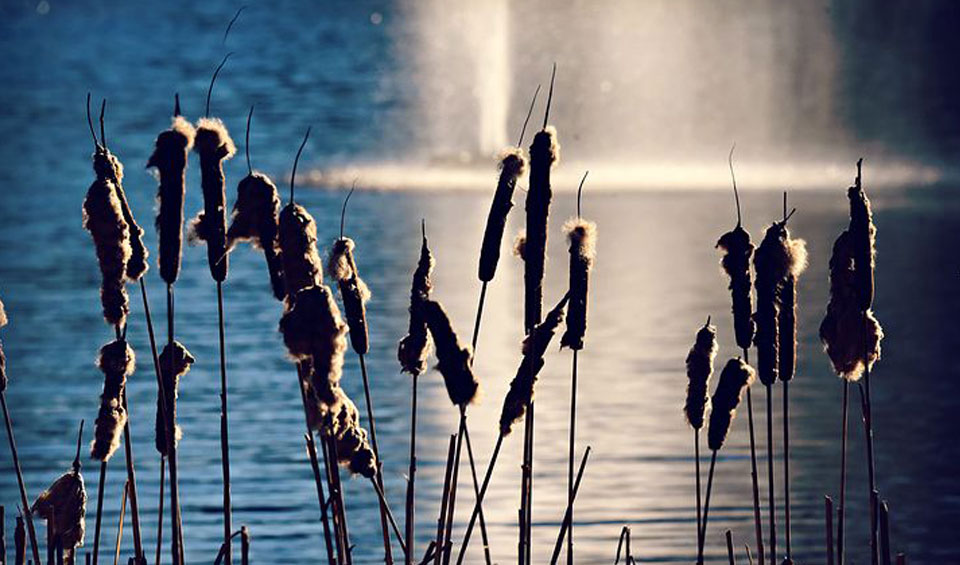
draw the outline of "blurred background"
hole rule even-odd
[[[838,496],[840,388],[816,337],[828,295],[826,268],[833,240],[846,224],[846,190],[861,155],[879,229],[876,313],[887,334],[874,385],[878,482],[891,507],[894,546],[916,563],[945,563],[958,552],[954,532],[960,521],[959,453],[951,425],[956,418],[958,266],[951,244],[959,238],[956,156],[960,150],[960,6],[947,0],[909,3],[730,1],[249,2],[225,39],[224,31],[242,3],[6,1],[0,5],[0,187],[0,293],[11,321],[2,334],[11,382],[8,394],[29,492],[34,496],[70,464],[78,419],[94,420],[103,377],[92,361],[112,333],[100,317],[99,274],[91,241],[81,226],[80,204],[93,177],[84,108],[85,93],[107,98],[106,138],[127,169],[126,191],[155,259],[154,178],[143,168],[157,134],[168,126],[176,91],[189,119],[201,116],[211,74],[225,54],[233,51],[212,92],[211,113],[224,119],[241,152],[225,165],[230,206],[245,168],[243,126],[250,105],[257,104],[249,139],[252,163],[284,188],[304,129],[314,126],[299,169],[297,198],[316,217],[324,248],[336,237],[345,187],[358,180],[345,225],[370,288],[371,374],[388,498],[402,515],[409,427],[409,379],[395,361],[395,343],[405,332],[410,276],[418,254],[421,217],[437,259],[436,293],[467,340],[479,293],[475,261],[496,176],[496,153],[515,142],[535,88],[543,85],[524,145],[542,120],[551,64],[559,65],[550,121],[558,127],[562,152],[555,179],[545,300],[552,304],[566,289],[566,247],[558,227],[576,209],[572,190],[588,168],[583,214],[600,224],[586,349],[581,356],[579,448],[594,447],[577,503],[577,562],[611,561],[621,525],[631,525],[639,562],[691,562],[696,548],[692,439],[681,412],[686,383],[683,360],[707,314],[718,324],[722,361],[735,354],[726,285],[713,244],[736,223],[726,159],[733,142],[746,226],[758,241],[764,227],[780,216],[783,189],[798,209],[790,228],[807,241],[812,265],[800,281],[800,354],[791,415],[795,558],[803,563],[823,560],[823,495]],[[245,248],[234,253],[226,288],[234,521],[251,527],[255,561],[313,563],[323,554],[318,511],[304,445],[295,376],[275,329],[282,309],[270,295],[262,255]],[[199,360],[181,386],[181,483],[188,561],[213,560],[221,534],[215,291],[202,249],[186,247],[177,297],[178,336]],[[505,251],[490,291],[475,366],[485,393],[469,417],[477,456],[484,465],[494,442],[500,404],[520,358],[522,265]],[[566,494],[566,443],[570,352],[551,350],[538,387],[533,543],[543,560],[555,542]],[[436,372],[421,380],[417,550],[421,555],[435,528],[447,440],[458,419]],[[149,545],[155,533],[159,462],[151,440],[156,396],[140,302],[134,299],[129,336],[141,360],[129,388],[144,535]],[[740,415],[718,464],[708,539],[708,560],[724,563],[723,530],[730,528],[738,545],[753,543],[746,419]],[[521,438],[508,437],[485,507],[496,560],[515,559]],[[851,411],[848,554],[854,563],[868,560],[863,432]],[[382,560],[376,500],[365,481],[348,481],[348,515],[358,563]],[[119,458],[109,474],[103,540],[112,546],[123,476]],[[18,495],[8,449],[0,449],[0,501],[12,516]],[[190,157],[186,214],[202,208],[196,158]],[[344,387],[358,401],[362,391],[356,357],[348,352]],[[154,312],[162,315],[163,288],[154,263],[147,278]],[[522,190],[517,191],[506,239],[523,227]],[[471,509],[463,481],[455,539]],[[84,466],[91,496],[95,495],[96,464]],[[483,559],[477,545],[467,560]]]

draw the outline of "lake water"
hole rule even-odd
[[[234,9],[197,6],[191,18],[182,17],[185,2],[156,8],[106,2],[82,9],[53,3],[46,16],[14,6],[1,7],[0,48],[10,61],[2,70],[0,179],[0,289],[11,323],[2,332],[11,383],[7,392],[29,492],[34,496],[70,465],[78,420],[95,418],[103,375],[92,365],[99,347],[113,336],[100,317],[99,275],[90,238],[81,228],[80,205],[92,177],[83,104],[86,91],[108,98],[108,140],[127,167],[126,191],[153,253],[157,249],[152,223],[155,180],[142,169],[157,133],[167,125],[174,90],[180,90],[187,116],[198,115],[210,72],[228,48],[236,50],[214,93],[213,111],[226,119],[242,149],[242,123],[249,103],[258,103],[252,138],[254,165],[284,179],[305,125],[316,126],[303,163],[319,165],[387,150],[397,140],[377,132],[404,110],[410,86],[391,82],[391,35],[370,22],[371,11],[390,23],[392,6],[340,6],[323,13],[291,5],[273,18],[242,19],[224,48],[220,31]],[[576,507],[577,562],[610,563],[622,525],[632,527],[634,554],[643,563],[692,562],[695,551],[693,445],[681,411],[685,390],[684,359],[698,327],[712,314],[722,344],[717,366],[734,354],[726,278],[720,273],[714,241],[733,224],[732,198],[721,191],[591,192],[588,185],[583,214],[599,224],[598,257],[593,277],[587,346],[580,357],[579,448],[593,447]],[[891,509],[893,545],[916,563],[949,563],[958,553],[955,530],[960,521],[960,450],[953,434],[960,363],[953,358],[960,335],[956,256],[951,246],[960,236],[956,186],[905,186],[871,192],[879,232],[876,311],[887,335],[873,380],[878,484]],[[281,309],[269,292],[262,256],[243,247],[231,257],[226,304],[234,522],[251,528],[253,560],[262,563],[313,563],[324,558],[316,497],[305,452],[295,374],[276,331]],[[409,376],[399,374],[394,345],[405,332],[410,276],[418,255],[420,219],[424,218],[436,260],[435,291],[466,341],[479,296],[476,259],[491,192],[361,192],[352,198],[346,232],[356,240],[359,269],[373,291],[369,361],[387,493],[395,513],[402,514],[409,431]],[[833,240],[846,224],[845,186],[791,193],[792,233],[807,240],[812,264],[800,282],[799,361],[791,396],[793,541],[797,562],[823,561],[823,495],[837,496],[841,386],[819,345],[817,330],[827,299],[827,263]],[[212,561],[221,539],[218,378],[215,293],[202,248],[187,248],[177,291],[177,336],[198,359],[181,388],[180,480],[188,562]],[[484,466],[496,437],[500,404],[520,359],[523,267],[505,251],[490,290],[475,365],[483,397],[470,411],[471,438]],[[555,542],[565,499],[570,353],[551,348],[537,388],[534,555],[544,563]],[[140,363],[128,386],[145,544],[154,544],[159,461],[152,444],[156,393],[141,305],[134,287],[129,337]],[[435,530],[447,439],[458,421],[436,372],[421,379],[416,553],[421,554]],[[708,532],[708,561],[725,562],[722,532],[731,528],[737,545],[753,544],[746,412],[742,409],[719,459]],[[508,436],[484,507],[497,562],[515,560],[521,436]],[[866,484],[862,430],[852,410],[848,501],[848,542],[850,562],[867,563]],[[377,501],[365,480],[346,481],[348,515],[357,563],[382,561]],[[576,210],[572,194],[563,193],[553,203],[545,298],[551,304],[565,292],[566,250],[558,227]],[[296,198],[314,214],[325,247],[336,237],[343,191],[302,189]],[[780,216],[780,194],[748,189],[742,194],[746,226],[758,240],[764,224]],[[103,543],[112,548],[123,478],[120,456],[108,473]],[[18,499],[9,451],[0,448],[0,499],[11,516]],[[359,402],[363,391],[356,357],[348,352],[343,386]],[[147,280],[158,331],[163,313],[163,288],[154,263]],[[186,212],[192,216],[201,206],[196,160],[191,160]],[[240,155],[227,165],[229,204],[245,168]],[[463,481],[455,536],[458,540],[471,507]],[[91,534],[97,471],[86,461]],[[522,228],[521,205],[511,214],[508,236]],[[469,562],[482,561],[476,536]],[[766,429],[758,404],[756,428]]]

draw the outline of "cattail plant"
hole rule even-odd
[[[774,222],[767,230],[754,256],[754,265],[756,272],[755,288],[757,296],[757,309],[755,314],[756,328],[754,339],[757,351],[758,376],[766,391],[767,425],[767,455],[769,510],[769,563],[776,563],[776,507],[774,493],[773,410],[773,384],[777,381],[779,370],[779,332],[778,319],[780,308],[780,287],[787,274],[790,254],[787,243],[786,218],[781,222]]]
[[[220,435],[223,490],[223,538],[226,549],[225,560],[228,565],[232,564],[231,538],[232,530],[232,520],[228,420],[228,393],[226,367],[223,285],[228,273],[228,262],[226,236],[226,203],[223,161],[232,158],[236,151],[235,145],[226,127],[220,119],[210,117],[210,101],[213,87],[219,73],[231,55],[227,54],[213,74],[208,90],[204,117],[197,122],[194,150],[199,154],[204,208],[190,224],[190,240],[206,243],[209,268],[216,285],[217,295],[221,409],[220,418]]]
[[[565,295],[560,301],[547,315],[543,322],[539,324],[525,337],[522,347],[523,358],[518,368],[517,374],[511,382],[509,390],[504,400],[499,423],[499,432],[471,518],[468,524],[458,556],[457,565],[461,565],[475,524],[495,466],[504,438],[511,433],[514,424],[521,419],[532,402],[537,376],[544,365],[544,355],[563,319],[569,296]]]
[[[859,383],[862,376],[867,375],[875,362],[880,359],[880,343],[883,337],[883,332],[871,309],[862,307],[873,298],[873,250],[875,235],[868,199],[863,191],[860,171],[862,162],[858,160],[858,174],[854,186],[848,190],[851,212],[850,226],[835,241],[830,262],[830,298],[825,316],[819,328],[820,339],[836,373],[843,379],[841,438],[841,466],[840,495],[838,503],[837,544],[838,564],[843,565],[844,553],[847,421],[849,389],[850,382]],[[869,394],[865,394],[864,418],[867,434],[868,462],[868,477],[872,492],[875,479],[872,461],[872,424],[869,417]],[[871,518],[871,550],[875,554],[876,542],[876,529]]]
[[[70,470],[63,474],[38,496],[27,514],[33,513],[47,521],[48,537],[54,547],[61,549],[62,556],[57,558],[70,565],[74,565],[76,548],[82,546],[84,541],[86,505],[87,496],[81,471],[80,454],[82,439],[83,422],[81,422],[76,455]]]
[[[250,242],[254,248],[262,250],[265,256],[273,294],[277,300],[283,300],[286,295],[278,238],[280,201],[276,185],[267,175],[253,170],[250,160],[250,127],[254,106],[251,106],[247,121],[245,150],[248,173],[238,184],[236,201],[233,208],[230,225],[226,233],[226,250],[228,254],[239,242]]]
[[[742,218],[739,196],[733,164],[734,143],[728,156],[728,163],[731,175],[737,215],[737,224],[734,229],[722,235],[715,246],[725,253],[720,265],[730,279],[729,290],[731,291],[735,341],[742,351],[744,361],[749,365],[749,351],[752,344],[755,329],[751,291],[752,286],[750,264],[754,249],[749,233],[742,226]],[[746,394],[751,462],[751,476],[756,546],[760,565],[763,565],[765,556],[760,508],[758,474],[751,387],[747,387]]]
[[[159,243],[159,263],[161,278],[165,281],[167,290],[167,348],[174,348],[174,286],[179,274],[182,251],[182,237],[184,217],[185,174],[189,150],[193,147],[195,132],[193,126],[180,115],[179,97],[176,95],[173,121],[170,129],[160,133],[157,138],[154,151],[147,163],[148,168],[155,167],[159,175],[157,228]],[[172,353],[167,366],[158,371],[158,398],[160,416],[164,420],[159,428],[164,434],[160,439],[169,443],[165,446],[157,445],[162,456],[160,485],[164,483],[165,461],[169,461],[171,509],[173,529],[171,547],[174,565],[183,564],[176,447],[172,434],[166,434],[165,429],[176,429],[176,421],[166,421],[167,415],[176,413],[165,405],[170,393],[165,390],[162,370],[168,375],[176,374]],[[162,503],[163,493],[161,489],[158,524],[158,549],[162,540]]]
[[[714,362],[718,350],[716,338],[716,328],[710,324],[710,317],[701,329],[697,332],[695,342],[691,348],[686,359],[686,368],[688,379],[687,395],[684,407],[684,413],[687,421],[694,431],[696,486],[697,518],[697,528],[698,544],[703,542],[699,539],[702,522],[701,488],[700,479],[700,430],[703,426],[706,407],[708,400],[709,380],[712,375]]]
[[[698,565],[702,565],[708,519],[709,507],[714,473],[718,452],[724,444],[744,390],[754,379],[756,374],[753,368],[740,358],[729,359],[721,373],[717,386],[711,399],[711,409],[708,433],[708,446],[712,453],[703,512],[702,522],[698,546]]]
[[[798,279],[807,266],[806,242],[801,239],[791,238],[789,230],[784,227],[785,236],[784,243],[787,250],[787,269],[780,286],[778,320],[778,358],[779,378],[783,384],[783,417],[784,471],[785,539],[786,560],[792,562],[791,529],[789,424],[789,384],[796,371],[797,330],[796,313],[796,292]],[[784,218],[787,218],[786,203],[786,193],[784,193]]]
[[[528,334],[541,322],[544,269],[546,258],[549,209],[552,198],[551,171],[559,159],[559,147],[555,128],[548,125],[557,65],[554,64],[542,129],[534,137],[530,150],[530,178],[526,201],[526,241],[524,251],[524,281],[525,285],[524,330]],[[524,456],[522,470],[520,511],[523,519],[520,535],[520,543],[523,562],[529,565],[530,541],[530,523],[532,515],[533,445],[534,407],[531,403],[526,409]]]
[[[419,259],[412,278],[408,332],[398,345],[398,358],[402,371],[411,374],[411,422],[410,451],[405,508],[405,540],[408,550],[404,564],[409,565],[413,563],[413,550],[415,534],[415,480],[417,467],[416,452],[417,396],[417,386],[419,375],[426,371],[426,361],[432,345],[429,335],[424,310],[424,303],[429,300],[432,287],[431,273],[435,262],[429,249],[425,232],[425,222],[421,222],[422,238]]]
[[[570,507],[569,535],[567,537],[567,565],[573,564],[573,509],[574,487],[575,443],[577,405],[578,353],[583,349],[587,323],[587,313],[589,274],[595,260],[596,224],[583,219],[581,213],[581,202],[582,190],[589,171],[587,171],[581,180],[577,193],[577,217],[569,220],[563,225],[563,231],[568,238],[570,259],[568,283],[569,287],[569,302],[566,319],[566,330],[561,337],[561,348],[568,347],[573,351],[571,375],[571,400],[568,454],[568,503]]]
[[[22,508],[29,508],[28,497],[19,459],[12,422],[6,400],[6,390],[8,383],[6,371],[6,359],[4,354],[2,341],[0,341],[0,403],[2,407],[5,425],[11,453],[13,465],[17,478]],[[25,512],[26,524],[29,534],[33,558],[35,563],[41,563],[34,524],[30,512]],[[0,300],[0,328],[6,326],[8,321],[3,302]]]
[[[166,345],[160,354],[160,358],[165,397],[158,396],[155,435],[155,447],[161,455],[169,457],[172,449],[175,449],[182,436],[181,428],[176,423],[177,404],[180,379],[188,373],[195,359],[189,351],[178,341]]]

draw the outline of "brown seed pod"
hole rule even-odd
[[[304,207],[291,203],[284,207],[279,216],[279,239],[287,300],[291,302],[301,289],[323,284],[322,263],[317,248],[317,231],[314,219]]]
[[[511,432],[512,425],[524,416],[527,404],[533,399],[534,387],[538,375],[544,364],[543,358],[550,343],[564,317],[564,309],[569,297],[565,296],[547,315],[546,319],[535,327],[523,342],[523,359],[505,397],[500,419],[500,432],[505,436]]]
[[[500,172],[497,186],[488,216],[481,247],[478,275],[481,281],[488,282],[494,278],[500,255],[500,250],[507,218],[513,204],[512,199],[518,178],[524,174],[527,164],[521,148],[508,148],[500,157],[499,168]]]
[[[105,462],[110,459],[120,444],[121,434],[128,417],[123,401],[127,377],[133,374],[135,367],[135,353],[124,340],[116,340],[102,347],[97,364],[105,377],[99,412],[95,424],[95,437],[91,445],[91,458]]]
[[[778,365],[780,381],[789,381],[793,378],[796,368],[797,333],[796,310],[796,291],[798,279],[807,266],[807,259],[806,242],[801,239],[792,239],[787,229],[785,243],[788,253],[788,265],[787,272],[780,289],[778,324],[779,356]]]
[[[337,455],[340,463],[348,466],[351,472],[369,478],[375,477],[377,469],[377,462],[369,441],[367,431],[361,427],[357,408],[342,389],[338,389],[339,397],[338,410],[333,431],[337,447]]]
[[[180,379],[188,372],[195,359],[181,343],[175,341],[165,346],[159,357],[160,368],[165,396],[165,402],[158,394],[157,413],[155,428],[155,446],[159,453],[164,456],[168,455],[168,437],[167,432],[164,428],[165,421],[168,429],[173,428],[173,441],[174,447],[182,436],[181,429],[175,424],[176,420],[178,391]],[[166,417],[164,419],[163,409],[165,403]]]
[[[757,348],[758,375],[763,385],[771,385],[777,380],[779,355],[778,319],[779,309],[779,290],[789,268],[789,252],[786,246],[786,232],[785,223],[775,222],[766,230],[765,235],[754,256],[754,265],[756,273],[755,289],[757,296],[757,310],[755,315],[756,331],[754,342]]]
[[[703,427],[710,378],[712,375],[714,362],[718,349],[716,338],[716,328],[710,324],[708,319],[707,323],[697,332],[695,343],[690,350],[686,359],[686,367],[688,379],[687,393],[684,411],[688,424],[697,431]]]
[[[526,200],[526,242],[523,253],[525,268],[524,276],[525,286],[525,327],[528,332],[541,321],[542,311],[543,278],[546,258],[547,230],[549,211],[552,195],[550,175],[552,168],[559,158],[559,146],[556,140],[556,130],[550,125],[535,135],[530,151],[530,184]]]
[[[188,153],[193,145],[195,134],[193,126],[178,114],[173,119],[170,129],[160,133],[156,140],[155,150],[148,161],[147,168],[155,167],[159,174],[159,185],[157,199],[159,204],[156,225],[159,236],[159,264],[161,277],[168,285],[176,282],[179,273],[182,251],[182,231],[184,219],[183,207],[185,190],[185,175]]]
[[[357,354],[364,355],[369,352],[369,345],[365,303],[370,299],[370,292],[364,281],[359,277],[353,253],[355,244],[351,238],[341,237],[334,242],[329,259],[327,267],[328,274],[337,282],[343,304],[352,347]]]
[[[273,293],[278,300],[282,300],[286,295],[283,277],[283,265],[281,261],[278,235],[280,202],[277,187],[267,176],[259,172],[252,172],[239,182],[237,199],[234,205],[229,228],[226,233],[227,245],[227,252],[231,251],[238,242],[250,242],[254,248],[263,250],[265,256]]]
[[[862,187],[862,158],[857,164],[858,169],[855,186],[848,188],[848,196],[850,203],[850,217],[849,230],[853,252],[855,279],[857,294],[857,303],[860,311],[868,311],[872,306],[874,295],[874,266],[876,229],[873,223],[870,201]]]
[[[569,301],[566,318],[566,330],[561,337],[561,347],[569,347],[574,350],[583,350],[584,338],[587,325],[587,314],[589,275],[595,259],[596,224],[580,218],[573,218],[564,223],[563,230],[569,241],[570,264],[569,269]]]
[[[136,282],[145,274],[149,267],[148,262],[149,254],[143,241],[144,231],[136,221],[126,198],[122,183],[123,177],[123,164],[108,149],[102,148],[94,154],[94,167],[98,177],[103,176],[112,180],[114,185],[124,219],[129,226],[131,254],[126,266],[126,279],[130,282]]]
[[[711,409],[708,436],[708,445],[711,450],[715,451],[721,448],[726,438],[738,405],[741,399],[742,391],[752,383],[756,376],[754,369],[738,357],[728,361],[721,373],[717,387],[711,400]]]
[[[93,182],[89,188],[83,204],[83,226],[91,233],[95,246],[102,278],[101,283],[101,299],[104,318],[111,325],[123,325],[129,312],[128,298],[124,284],[126,275],[127,263],[131,255],[129,227],[123,216],[115,185],[112,180],[104,177]]]
[[[197,215],[190,225],[189,237],[192,242],[201,241],[206,243],[209,267],[214,280],[221,282],[225,280],[228,272],[228,258],[226,254],[226,212],[225,181],[222,164],[224,160],[232,158],[236,151],[234,143],[222,121],[214,118],[201,118],[197,124],[194,149],[200,156],[201,177],[204,205],[204,210]]]
[[[716,246],[725,253],[721,261],[721,266],[730,278],[729,288],[731,292],[735,335],[737,345],[742,349],[747,349],[751,346],[755,327],[752,317],[752,310],[750,261],[754,251],[754,247],[750,240],[750,234],[739,225],[721,236]]]
[[[420,255],[411,286],[411,300],[409,310],[409,320],[408,333],[398,344],[398,357],[402,370],[414,376],[418,376],[426,371],[426,363],[431,347],[431,343],[423,310],[425,302],[429,299],[432,288],[431,275],[434,263],[433,258],[427,244],[427,237],[423,234]]]
[[[844,231],[836,240],[830,262],[830,298],[825,316],[820,326],[819,335],[836,373],[843,378],[852,381],[858,381],[864,370],[864,356],[871,367],[880,357],[880,343],[883,337],[882,329],[871,311],[862,312],[859,307],[852,239],[848,231]]]
[[[87,496],[82,475],[80,469],[79,462],[75,461],[72,469],[59,477],[44,491],[37,497],[30,510],[34,514],[48,521],[55,529],[50,538],[60,539],[65,555],[83,544],[85,531],[85,517]]]
[[[447,313],[439,302],[432,300],[426,300],[423,305],[423,314],[435,345],[438,362],[437,368],[442,374],[449,398],[454,405],[461,406],[468,404],[473,401],[477,394],[479,387],[479,383],[472,369],[472,353],[469,347],[461,344]]]

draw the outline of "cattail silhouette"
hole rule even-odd
[[[342,389],[338,389],[338,412],[336,416],[333,431],[337,445],[337,453],[340,463],[348,466],[351,472],[362,475],[367,478],[372,478],[376,475],[377,465],[375,456],[367,438],[367,432],[360,426],[359,413],[355,405]]]
[[[370,292],[367,286],[358,274],[353,253],[355,246],[353,239],[342,237],[334,242],[329,259],[327,270],[330,276],[337,282],[344,307],[344,312],[349,330],[351,344],[355,352],[360,355],[365,355],[369,350],[365,303],[370,299]]]
[[[439,302],[432,300],[426,300],[423,305],[423,311],[426,322],[435,345],[438,362],[438,368],[443,377],[448,395],[452,403],[459,406],[469,404],[475,398],[479,388],[479,384],[472,370],[472,355],[470,349],[460,343],[459,339],[445,310]]]
[[[156,140],[155,149],[147,164],[148,168],[155,167],[159,174],[157,229],[159,234],[159,265],[161,277],[167,284],[173,284],[178,277],[182,251],[182,228],[184,220],[183,208],[185,189],[185,175],[188,153],[193,146],[195,135],[194,127],[177,112],[169,129],[160,133]]]
[[[548,217],[552,194],[550,171],[559,158],[559,145],[556,138],[556,128],[548,126],[536,134],[530,149],[530,184],[526,201],[526,240],[521,254],[525,265],[525,326],[528,332],[540,322],[542,309],[543,279],[546,254]]]
[[[756,251],[754,262],[756,273],[755,287],[757,295],[757,310],[755,315],[756,329],[754,340],[758,354],[758,376],[763,385],[771,385],[777,380],[779,355],[778,322],[780,288],[789,270],[790,262],[790,251],[787,245],[787,235],[785,223],[775,222],[766,230],[764,238]]]
[[[739,224],[732,230],[722,235],[716,246],[725,253],[721,261],[722,268],[726,272],[730,279],[729,287],[732,297],[735,336],[737,345],[743,349],[748,349],[751,345],[755,328],[752,313],[750,261],[754,251],[754,247],[750,240],[750,234]]]
[[[250,242],[254,248],[262,250],[265,256],[273,294],[278,300],[282,300],[286,295],[283,278],[283,267],[280,255],[278,236],[280,202],[277,187],[267,175],[252,169],[249,156],[249,135],[253,106],[248,117],[246,135],[246,150],[248,173],[238,184],[237,195],[226,236],[226,249],[228,253],[240,242]]]
[[[704,416],[707,402],[708,384],[713,372],[713,364],[718,351],[716,336],[716,328],[708,322],[697,332],[695,343],[691,348],[686,359],[686,367],[688,379],[688,386],[684,412],[688,424],[695,430],[702,429],[704,422]]]
[[[500,248],[508,214],[513,206],[512,200],[517,181],[525,172],[527,165],[526,159],[521,148],[510,147],[501,154],[499,164],[500,175],[489,213],[482,241],[478,271],[478,276],[481,281],[488,282],[494,278],[500,255]]]
[[[564,312],[568,299],[567,295],[549,312],[544,321],[536,326],[524,340],[522,350],[524,357],[513,380],[504,401],[500,419],[500,433],[505,436],[511,432],[512,425],[524,416],[527,404],[532,401],[536,379],[544,364],[543,357],[559,325],[563,322]]]
[[[788,381],[793,378],[796,367],[797,332],[796,319],[796,290],[798,278],[807,267],[807,255],[806,244],[805,240],[790,238],[789,230],[785,230],[785,244],[788,258],[786,273],[780,288],[778,327],[779,353],[778,367],[780,381]]]
[[[411,286],[411,297],[409,311],[409,320],[408,333],[398,344],[398,357],[402,371],[417,376],[426,371],[426,363],[430,350],[431,345],[424,310],[424,304],[430,297],[432,289],[431,275],[434,264],[433,257],[429,249],[426,236],[424,231],[422,238],[420,255]]]
[[[127,263],[131,256],[130,237],[129,227],[123,215],[115,184],[109,177],[98,174],[98,178],[90,186],[83,204],[83,226],[91,233],[95,246],[102,278],[101,285],[101,299],[104,318],[111,325],[124,326],[129,309],[129,302],[124,283],[126,279]],[[99,159],[95,154],[95,163],[100,162],[98,168],[109,175],[110,165],[98,146]]]
[[[225,182],[222,166],[223,161],[232,157],[236,151],[235,145],[222,121],[214,118],[201,118],[197,123],[195,140],[193,150],[199,154],[201,171],[204,208],[191,222],[189,234],[190,240],[206,242],[209,267],[213,278],[219,282],[225,281],[228,270],[228,258],[226,254],[226,223]]]
[[[855,271],[855,281],[857,293],[857,302],[860,309],[864,311],[869,310],[872,306],[874,294],[874,265],[876,229],[872,220],[872,214],[870,201],[862,187],[861,160],[857,162],[858,172],[854,185],[848,189],[848,196],[850,203],[850,218],[849,227]]]
[[[284,207],[279,216],[279,238],[287,299],[292,301],[299,290],[312,286],[323,284],[322,263],[317,250],[317,234],[315,220],[304,207],[291,203]]]
[[[100,408],[95,424],[95,438],[91,445],[91,457],[102,462],[108,461],[119,446],[124,425],[127,419],[127,414],[123,400],[127,377],[133,374],[135,367],[135,357],[133,349],[123,340],[116,340],[102,347],[97,364],[105,376]]]
[[[721,449],[726,439],[744,388],[754,380],[756,372],[739,357],[728,361],[720,375],[717,386],[711,399],[711,409],[708,433],[708,447],[715,451]]]
[[[175,423],[176,421],[178,390],[180,379],[188,372],[195,359],[185,347],[177,341],[173,341],[165,346],[160,355],[160,364],[163,381],[163,388],[166,398],[162,399],[158,396],[157,408],[155,444],[156,448],[161,455],[165,456],[169,455],[169,447],[175,447],[182,435],[181,430]],[[164,426],[165,422],[168,428],[173,427],[173,435],[168,437],[168,431]],[[165,406],[166,416],[162,411]]]
[[[595,259],[596,224],[580,218],[575,218],[570,220],[562,227],[568,238],[570,255],[569,282],[569,301],[566,317],[566,330],[561,338],[561,347],[569,347],[574,350],[579,350],[583,349],[587,318],[587,306],[589,274]]]
[[[48,535],[49,539],[56,540],[63,549],[63,557],[66,563],[73,563],[75,549],[83,545],[84,539],[87,496],[81,470],[78,441],[78,452],[71,469],[59,477],[44,491],[39,495],[31,507],[29,512],[46,520],[49,528],[54,528]]]

